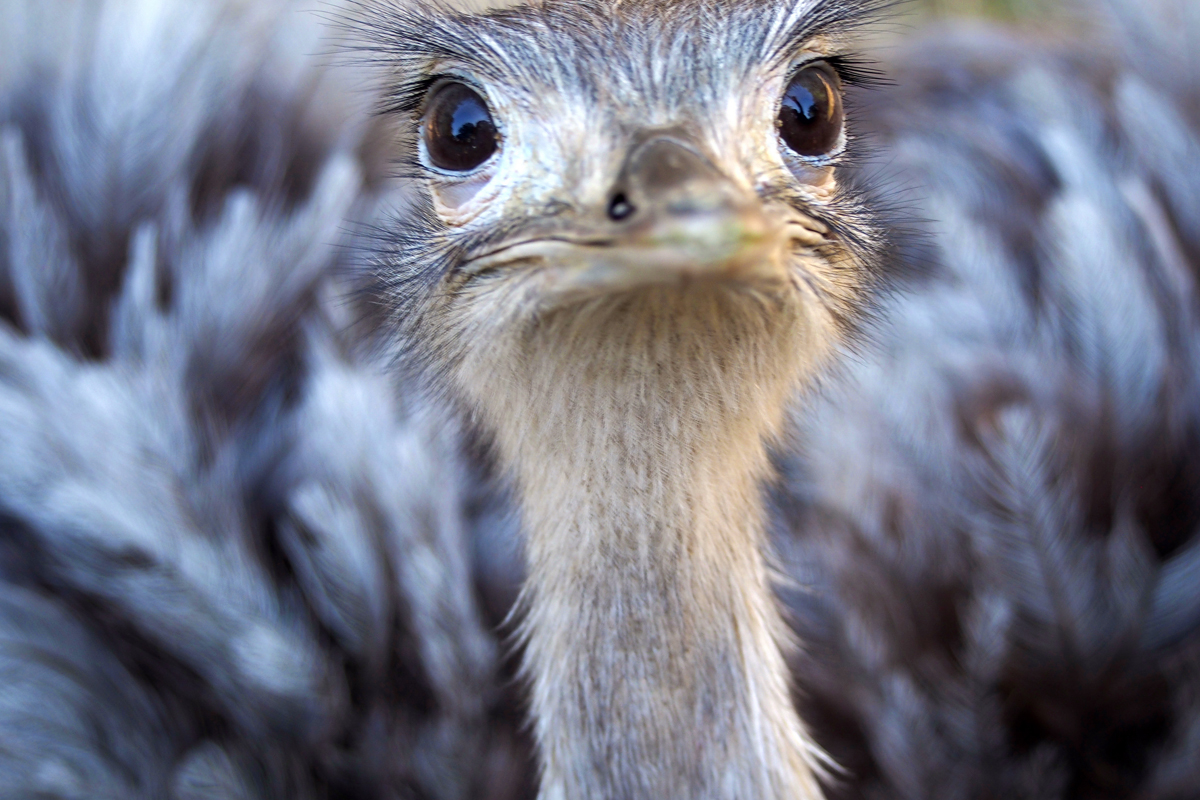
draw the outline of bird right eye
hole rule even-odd
[[[472,171],[487,161],[498,150],[499,137],[497,129],[486,102],[477,91],[462,83],[450,82],[435,88],[428,102],[423,129],[425,148],[431,165],[444,171],[463,173]]]

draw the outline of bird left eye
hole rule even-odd
[[[486,162],[498,148],[498,132],[485,100],[473,89],[462,83],[447,83],[436,89],[428,101],[423,132],[427,154],[433,166],[451,172],[469,172]]]
[[[823,65],[803,67],[790,81],[784,93],[776,123],[781,138],[788,148],[800,156],[816,157],[830,154],[839,143],[843,126],[843,112],[840,94],[835,86],[835,80]]]

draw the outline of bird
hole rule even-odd
[[[590,797],[1194,797],[1200,732],[1200,579],[1195,273],[1200,240],[1200,91],[1189,62],[1200,22],[1186,2],[1086,4],[1080,33],[1057,36],[995,28],[934,28],[870,61],[858,39],[888,5],[867,0],[552,0],[480,10],[376,0],[300,15],[287,0],[95,0],[1,5],[8,41],[0,67],[0,655],[8,682],[0,706],[0,784],[15,796],[127,798]],[[330,40],[342,58],[312,59]]]
[[[885,246],[867,201],[833,164],[851,159],[840,88],[856,74],[837,66],[851,55],[842,41],[876,4],[845,2],[766,6],[675,3],[610,6],[555,4],[442,21],[397,5],[361,27],[402,80],[390,88],[391,106],[419,122],[412,135],[419,194],[407,224],[395,227],[376,269],[403,350],[433,373],[427,382],[476,421],[493,446],[499,471],[510,477],[525,536],[524,648],[541,769],[541,798],[818,798],[821,757],[792,706],[781,644],[786,636],[764,558],[765,510],[759,486],[769,470],[768,443],[782,429],[785,408],[854,325]]]

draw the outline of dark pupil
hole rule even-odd
[[[427,118],[426,143],[429,156],[434,166],[451,171],[469,171],[486,161],[497,149],[496,129],[485,102],[475,91],[462,84],[449,84],[437,92],[431,103]]]
[[[827,154],[837,145],[841,129],[840,98],[832,92],[829,82],[815,69],[806,69],[794,78],[785,92],[777,122],[781,136],[787,146],[799,155],[816,156]]]

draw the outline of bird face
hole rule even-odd
[[[479,330],[524,334],[564,314],[595,329],[652,321],[658,310],[683,325],[689,313],[685,295],[719,315],[779,313],[835,339],[857,315],[882,245],[863,194],[842,177],[855,143],[843,100],[844,87],[862,77],[846,51],[848,35],[877,4],[869,0],[791,0],[785,3],[724,0],[599,4],[564,0],[473,15],[449,16],[387,6],[360,22],[396,75],[389,106],[406,119],[406,164],[421,195],[408,217],[398,223],[380,268],[401,325],[415,341],[432,342],[443,362]]]
[[[846,146],[839,75],[816,52],[808,52],[784,74],[765,75],[746,92],[735,86],[682,86],[656,107],[638,101],[638,92],[603,104],[585,94],[539,87],[540,92],[487,81],[466,71],[442,76],[425,101],[417,142],[435,213],[450,235],[482,234],[487,243],[470,249],[454,277],[465,282],[490,273],[534,275],[543,308],[650,286],[712,281],[781,288],[797,278],[792,261],[803,261],[824,245],[830,231],[810,209],[837,191],[833,163]],[[783,187],[803,200],[792,204],[774,195]],[[503,238],[486,234],[508,228]]]

